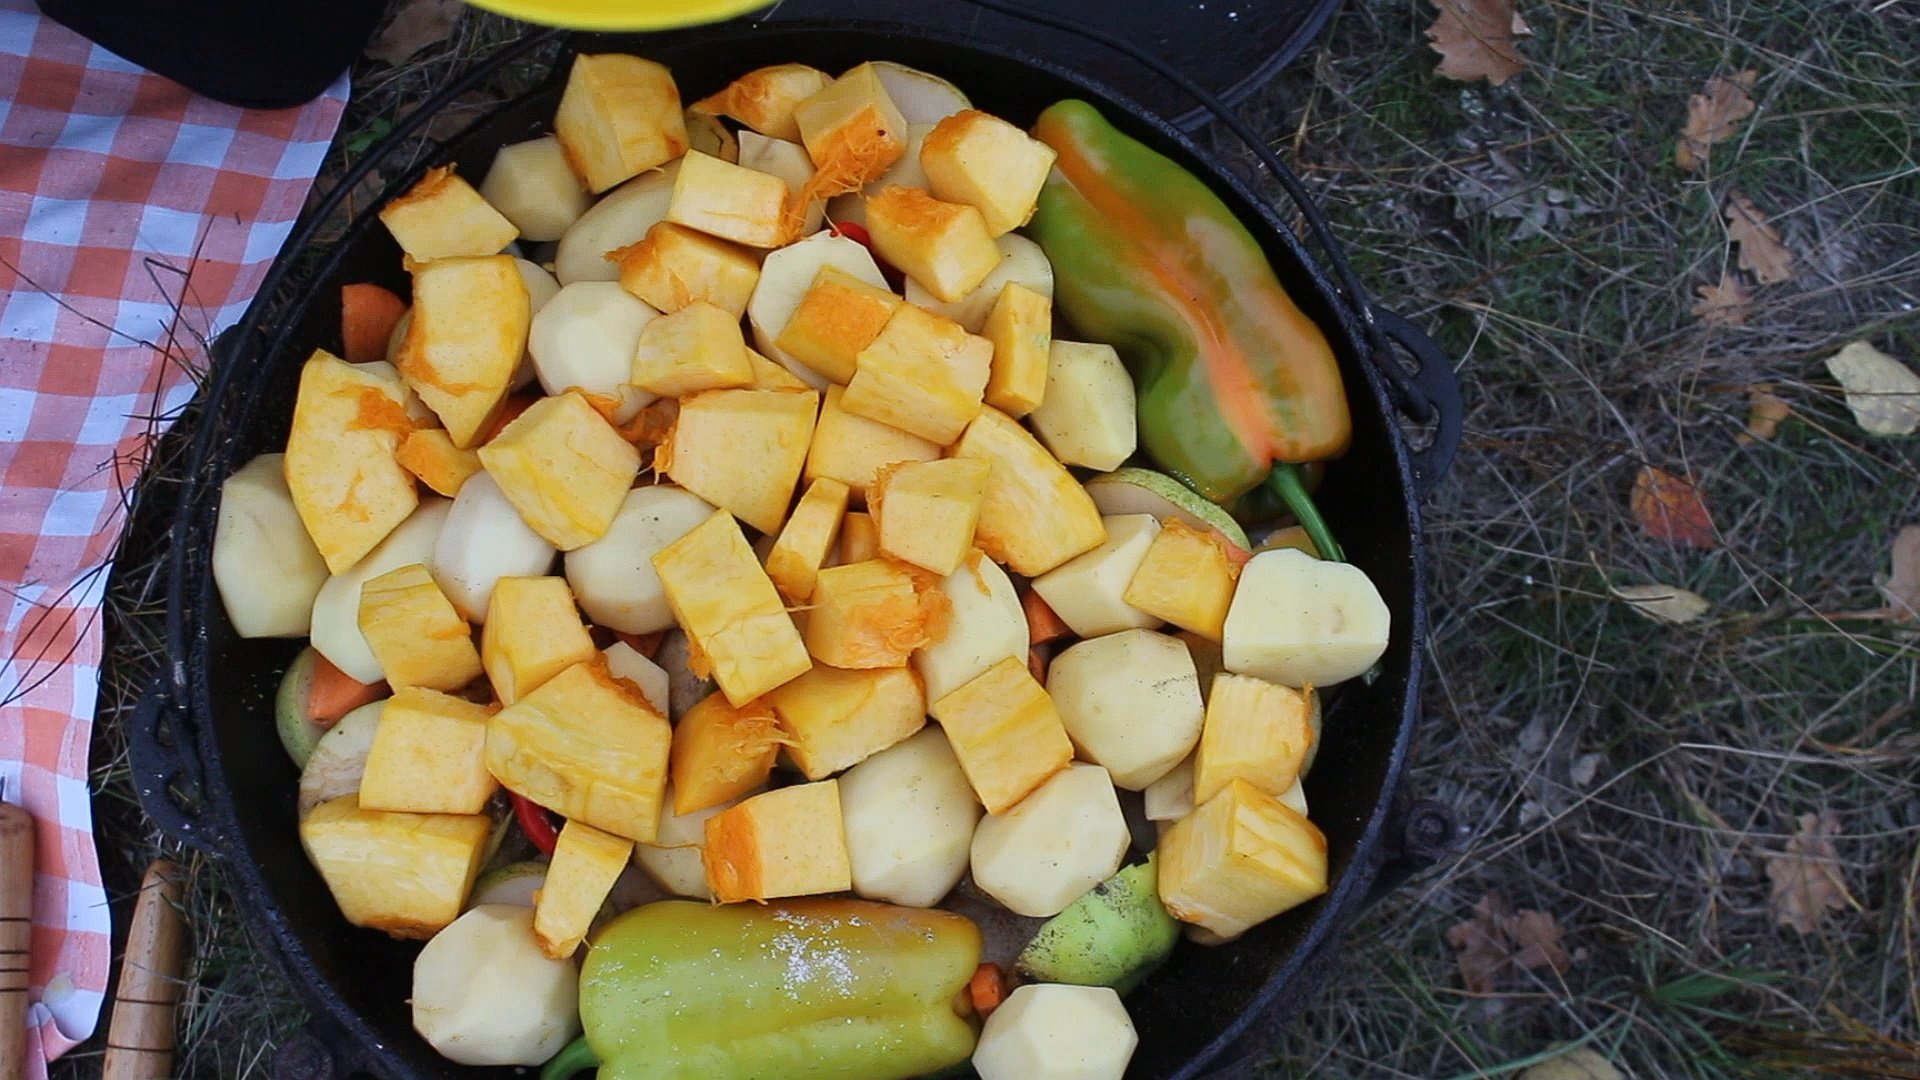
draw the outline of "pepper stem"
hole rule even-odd
[[[568,1045],[547,1062],[540,1073],[540,1080],[565,1080],[584,1070],[597,1069],[600,1062],[584,1035]]]
[[[1345,562],[1344,553],[1305,487],[1298,466],[1291,463],[1281,462],[1275,464],[1265,484],[1275,494],[1279,496],[1307,533],[1321,557],[1330,561]]]

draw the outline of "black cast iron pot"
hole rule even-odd
[[[982,108],[1025,126],[1049,103],[1068,95],[1089,99],[1127,130],[1204,176],[1259,237],[1285,286],[1334,343],[1349,389],[1355,429],[1352,452],[1331,466],[1319,502],[1351,559],[1373,578],[1391,609],[1395,626],[1378,679],[1344,686],[1326,716],[1324,745],[1305,792],[1330,846],[1331,891],[1223,948],[1181,944],[1170,962],[1127,1000],[1141,1040],[1128,1077],[1141,1080],[1231,1075],[1258,1053],[1317,986],[1344,926],[1372,898],[1447,844],[1452,828],[1445,811],[1408,803],[1399,782],[1416,721],[1426,627],[1419,501],[1444,469],[1460,431],[1458,391],[1445,358],[1403,318],[1369,308],[1354,285],[1338,289],[1270,206],[1178,130],[1089,79],[1001,45],[884,23],[727,24],[648,38],[581,37],[568,42],[547,85],[474,124],[435,156],[395,175],[385,197],[405,191],[425,168],[449,161],[477,181],[499,147],[547,130],[572,50],[634,52],[667,63],[691,100],[758,66],[797,60],[834,72],[868,59],[892,59],[951,78]],[[296,773],[274,734],[272,694],[298,643],[237,638],[224,615],[209,566],[219,484],[255,454],[284,448],[299,366],[315,346],[339,352],[339,285],[368,280],[406,291],[399,250],[369,210],[331,248],[308,250],[311,226],[288,248],[246,320],[225,340],[208,387],[172,542],[169,674],[139,709],[132,738],[134,772],[149,814],[173,835],[226,859],[253,935],[309,998],[321,1037],[297,1042],[282,1059],[281,1075],[317,1078],[364,1070],[396,1080],[516,1075],[513,1070],[468,1070],[441,1059],[412,1032],[406,1000],[415,945],[347,925],[296,839]],[[394,134],[397,139],[479,78],[480,72],[437,95]],[[1431,422],[1425,449],[1414,451],[1401,427],[1409,411]],[[277,293],[296,295],[268,327],[261,314]],[[1417,362],[1369,344],[1391,338]],[[394,169],[375,148],[366,165]],[[1303,202],[1299,211],[1323,229],[1316,210]]]

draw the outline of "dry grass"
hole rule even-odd
[[[1474,834],[1457,862],[1406,887],[1366,919],[1325,998],[1276,1047],[1271,1076],[1434,1078],[1507,1075],[1559,1043],[1586,1040],[1637,1078],[1735,1076],[1764,1070],[1764,1061],[1837,1063],[1868,1039],[1920,1039],[1912,925],[1917,832],[1914,639],[1877,622],[1834,617],[1873,608],[1892,529],[1920,517],[1920,444],[1861,436],[1818,361],[1857,336],[1909,361],[1920,356],[1920,159],[1915,152],[1920,22],[1905,0],[1523,1],[1533,68],[1502,89],[1440,81],[1419,32],[1432,14],[1424,0],[1353,0],[1318,49],[1247,107],[1318,192],[1379,299],[1429,328],[1459,362],[1469,407],[1467,444],[1431,514],[1437,610],[1429,716],[1411,783],[1456,807]],[[196,863],[197,973],[181,1076],[254,1077],[299,1010],[235,929],[216,867]],[[1490,888],[1557,918],[1576,960],[1563,978],[1544,970],[1483,997],[1465,993],[1442,935]],[[1764,864],[1803,812],[1837,811],[1845,880],[1858,905],[1807,938],[1773,924]],[[1689,313],[1694,291],[1733,264],[1717,207],[1735,185],[1771,216],[1800,260],[1795,281],[1761,289],[1746,327],[1705,327]],[[364,72],[330,175],[469,57],[515,31],[498,20],[469,15],[452,43],[403,68]],[[1632,473],[1645,462],[1695,475],[1712,503],[1724,546],[1701,553],[1646,540],[1625,510]],[[1757,68],[1759,112],[1699,176],[1680,175],[1670,163],[1686,100],[1710,75]],[[109,719],[155,660],[141,550],[116,575]],[[105,722],[100,779],[110,885],[125,889],[150,851]],[[1686,627],[1657,627],[1608,597],[1607,587],[1652,582],[1689,587],[1714,601],[1707,618]],[[1741,444],[1746,384],[1772,382],[1797,410],[1773,442]],[[1861,1039],[1788,1059],[1808,1031]],[[1495,184],[1507,202],[1460,198],[1467,181]],[[1537,232],[1495,209],[1543,207]],[[78,1059],[60,1074],[90,1076],[98,1066]],[[1912,1052],[1872,1043],[1885,1061]]]

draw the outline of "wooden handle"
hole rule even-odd
[[[0,1080],[20,1080],[24,1073],[34,871],[34,820],[22,807],[0,801]]]
[[[187,943],[180,907],[182,893],[179,868],[165,860],[155,860],[145,875],[129,928],[117,995],[107,1036],[102,1080],[159,1080],[171,1074],[175,1036],[176,1006],[182,992]]]

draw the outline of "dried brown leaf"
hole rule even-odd
[[[404,63],[416,53],[447,38],[457,24],[464,7],[460,0],[409,0],[365,49],[365,56],[392,65]]]
[[[1516,49],[1515,39],[1531,35],[1531,31],[1517,13],[1511,0],[1432,0],[1440,15],[1426,31],[1432,48],[1443,57],[1435,72],[1445,77],[1466,82],[1483,78],[1498,87],[1524,69],[1527,62]]]
[[[1748,392],[1749,414],[1745,432],[1740,437],[1740,441],[1769,440],[1776,436],[1780,423],[1793,414],[1791,406],[1773,393],[1774,385],[1762,383],[1750,387]]]
[[[1855,341],[1826,361],[1826,366],[1845,392],[1847,403],[1860,426],[1870,434],[1896,436],[1908,435],[1920,428],[1920,377],[1905,365],[1863,341]]]
[[[1769,853],[1766,857],[1766,870],[1772,885],[1771,900],[1777,924],[1791,927],[1804,936],[1816,933],[1828,911],[1843,909],[1853,904],[1840,873],[1838,857],[1832,838],[1840,832],[1837,816],[1830,810],[1816,814],[1800,814],[1797,833],[1787,841],[1784,853]]]
[[[1675,625],[1692,622],[1706,613],[1711,603],[1699,594],[1681,588],[1660,584],[1614,587],[1611,592],[1628,603],[1636,612],[1658,622]]]
[[[1699,490],[1692,481],[1652,466],[1644,466],[1637,475],[1630,497],[1630,507],[1641,528],[1652,538],[1690,547],[1713,548],[1719,543],[1711,515]]]
[[[1705,93],[1690,96],[1687,122],[1676,148],[1676,165],[1683,170],[1692,171],[1703,167],[1709,158],[1712,145],[1731,138],[1736,125],[1754,112],[1755,106],[1750,94],[1758,73],[1748,69],[1729,77],[1717,75],[1708,81]]]
[[[1881,588],[1888,601],[1891,616],[1894,621],[1909,624],[1920,624],[1920,525],[1907,525],[1896,536],[1891,549],[1891,573]]]
[[[1745,325],[1751,311],[1752,294],[1735,274],[1724,271],[1719,284],[1700,285],[1695,288],[1700,300],[1690,310],[1708,324],[1737,326]]]
[[[1473,908],[1473,917],[1448,929],[1446,939],[1457,952],[1456,961],[1467,989],[1475,993],[1491,993],[1505,974],[1545,967],[1563,975],[1572,965],[1572,959],[1561,944],[1562,930],[1550,914],[1530,909],[1514,911],[1499,890],[1490,890]]]
[[[1577,1047],[1532,1066],[1520,1074],[1519,1080],[1625,1080],[1625,1075],[1605,1057],[1588,1047]]]
[[[1740,245],[1738,264],[1740,268],[1751,271],[1761,284],[1777,284],[1791,279],[1794,256],[1785,246],[1779,233],[1749,198],[1738,191],[1730,192],[1725,212],[1730,238]]]

